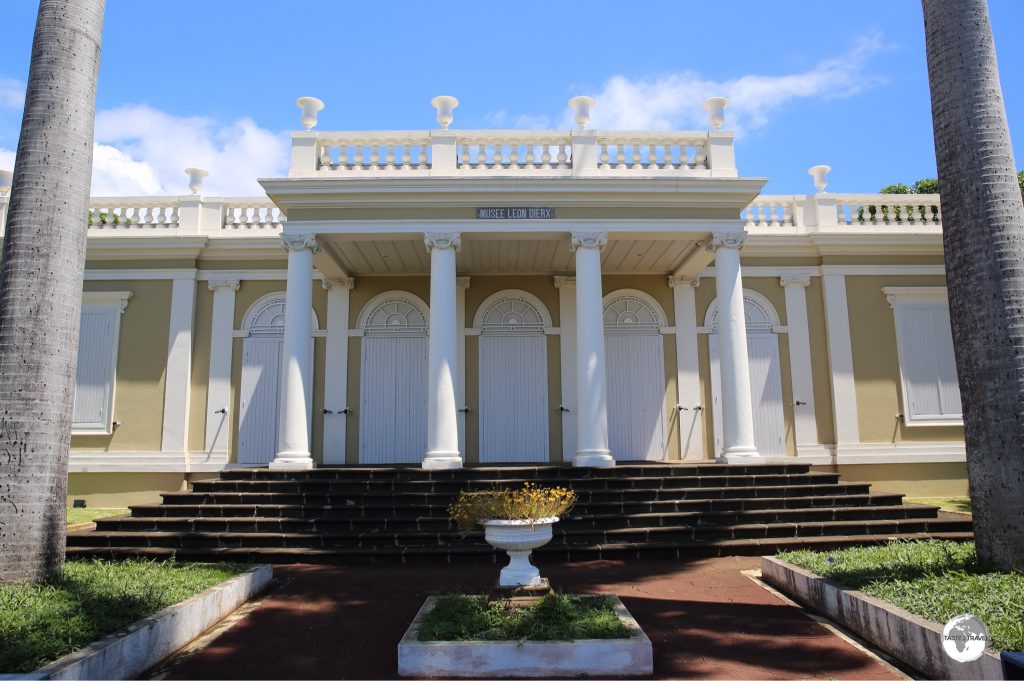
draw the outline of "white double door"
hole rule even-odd
[[[240,464],[269,464],[273,459],[277,450],[281,411],[280,407],[283,348],[283,334],[261,334],[248,336],[244,341],[240,393],[240,402],[238,460]],[[312,380],[306,386],[307,429],[312,427]],[[312,376],[311,367],[307,367],[306,375]],[[309,356],[312,363],[313,351]]]
[[[778,337],[773,333],[748,333],[747,338],[755,445],[762,456],[771,457],[786,456],[785,428]],[[722,392],[720,366],[719,333],[709,334],[709,354],[712,374],[713,420],[716,454],[722,453]]]
[[[369,334],[363,337],[360,385],[359,432],[359,462],[368,464],[420,463],[426,451],[427,402],[428,339],[426,335],[381,334],[377,335]]]
[[[530,334],[489,334],[485,332],[479,338],[479,421],[480,461],[484,463],[515,462],[546,462],[549,458],[546,337],[542,333]]]
[[[666,455],[665,390],[663,339],[659,333],[617,332],[605,334],[608,407],[608,424],[609,446],[613,457],[618,461],[641,460],[664,460]]]

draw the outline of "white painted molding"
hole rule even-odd
[[[254,269],[248,270],[240,269],[232,270],[200,270],[197,275],[198,281],[204,281],[222,279],[238,279],[242,281],[287,281],[287,269]],[[314,269],[313,278],[322,281],[327,277],[321,272]]]
[[[806,288],[809,284],[809,277],[785,277],[780,277],[780,285],[784,288],[788,334],[796,447],[798,454],[807,447],[816,445],[818,441],[815,400],[814,395],[806,293]]]
[[[120,308],[120,312],[124,312],[127,307],[129,300],[133,297],[134,293],[130,291],[85,291],[82,295],[82,304],[113,303],[118,303]]]
[[[830,275],[858,276],[919,275],[945,275],[944,265],[896,265],[892,266],[880,265],[822,265],[820,269],[823,276]]]
[[[885,295],[890,307],[894,306],[895,298],[900,297],[906,298],[921,299],[948,300],[948,293],[946,287],[929,287],[925,286],[917,287],[908,287],[888,286],[881,289],[882,293]]]
[[[205,419],[205,450],[209,452],[228,452],[232,420],[231,381],[232,355],[233,351],[232,330],[234,320],[236,292],[241,284],[236,280],[211,280],[208,285],[213,292],[213,299],[207,399]]]
[[[699,284],[699,279],[689,279],[682,285],[672,285],[673,292],[674,314],[677,333],[675,338],[677,361],[677,403],[683,409],[677,410],[679,431],[679,457],[684,460],[702,460],[707,458],[703,433],[703,416],[707,411],[695,409],[703,404],[700,386],[700,369],[697,342],[697,316],[695,300],[695,286]]]
[[[331,411],[323,415],[323,465],[340,465],[346,462],[347,415],[340,411],[349,407],[347,394],[348,382],[348,350],[349,342],[348,325],[350,305],[350,293],[354,285],[353,279],[337,281],[324,280],[327,293],[326,343],[324,378],[324,409]]]
[[[125,473],[158,472],[188,473],[193,472],[217,472],[223,470],[227,464],[227,452],[179,452],[91,451],[70,451],[68,473]]]
[[[553,412],[561,417],[562,437],[562,462],[571,462],[577,450],[576,399],[577,386],[576,381],[576,296],[575,277],[565,277],[555,276],[553,282],[558,291],[560,327],[561,331],[559,339],[560,357],[561,406],[568,409],[568,412]]]
[[[193,323],[195,304],[196,282],[194,278],[173,279],[170,312],[161,445],[161,452],[187,452],[193,336]]]
[[[964,442],[910,443],[854,443],[843,445],[820,445],[816,448],[810,447],[806,449],[808,453],[792,457],[774,457],[768,460],[773,463],[790,463],[820,465],[856,465],[962,463],[967,460]]]
[[[85,270],[83,276],[85,281],[118,281],[141,280],[180,280],[197,279],[197,269],[121,269]]]
[[[852,351],[852,344],[846,287],[844,275],[829,274],[822,277],[823,285],[828,353],[831,376],[833,414],[837,441],[841,444],[857,443],[860,439]]]

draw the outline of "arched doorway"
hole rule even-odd
[[[665,316],[660,306],[647,294],[634,290],[619,290],[606,296],[604,302],[604,324],[606,348],[609,447],[614,458],[619,461],[638,460],[664,460],[666,451],[664,350],[661,327],[665,326]]]
[[[762,456],[786,457],[785,426],[778,338],[775,332],[779,319],[775,308],[763,295],[744,289],[744,301],[755,445]],[[719,358],[718,309],[716,300],[709,306],[704,325],[712,330],[709,336],[709,352],[712,380],[712,412],[716,455],[722,451],[722,397]]]
[[[357,327],[363,331],[361,358],[359,426],[359,462],[371,464],[420,463],[426,451],[428,326],[427,307],[417,296],[403,291],[391,291],[376,296],[363,308]]]
[[[280,385],[284,336],[286,294],[282,291],[263,296],[250,307],[243,319],[242,329],[244,333],[240,392],[238,464],[269,464],[276,455],[280,415]],[[309,417],[307,425],[311,430],[312,381],[308,381],[306,396],[306,412]],[[311,331],[319,328],[317,317],[313,311]],[[312,376],[311,366],[306,374]]]
[[[479,392],[480,462],[545,462],[549,460],[547,378],[547,345],[545,329],[552,325],[545,306],[535,297],[523,291],[507,290],[491,296],[481,304],[473,325],[479,330]]]

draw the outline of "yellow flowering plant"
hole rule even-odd
[[[562,487],[542,487],[526,481],[520,489],[499,489],[475,492],[461,491],[458,498],[449,508],[450,515],[462,532],[472,531],[476,525],[486,520],[537,520],[543,518],[559,517],[568,512],[576,501],[576,495],[573,490]]]

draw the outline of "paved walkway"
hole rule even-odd
[[[617,593],[653,641],[655,678],[744,679],[831,678],[842,679],[888,679],[905,678],[785,603],[740,572],[759,567],[757,558],[739,557],[690,561],[605,561],[541,566],[556,588],[580,593]],[[496,579],[497,566],[411,566],[365,567],[294,565],[274,568],[280,584],[249,613],[207,646],[171,668],[168,679],[246,678],[259,679],[387,679],[397,677],[397,644],[427,594],[455,590],[484,593]]]

